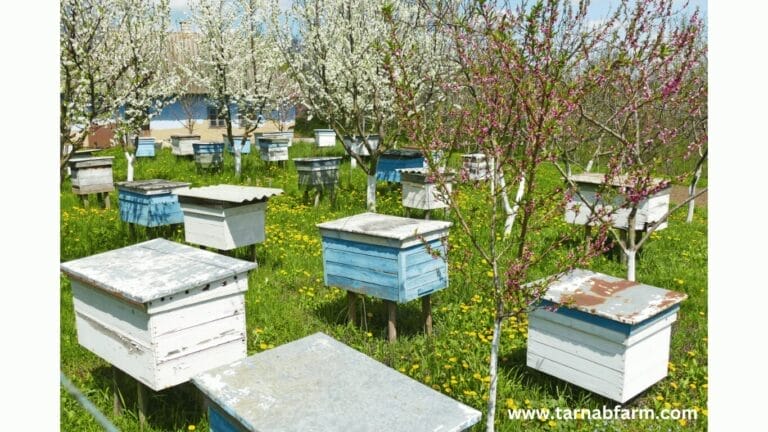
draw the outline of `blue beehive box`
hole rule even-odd
[[[383,152],[380,156],[377,165],[376,176],[377,180],[381,180],[391,182],[400,182],[400,174],[397,169],[416,168],[423,168],[425,160],[423,155],[419,150],[411,149],[393,149]]]
[[[119,193],[118,197],[121,220],[148,227],[152,227],[183,223],[183,213],[176,194],[177,191],[189,189],[190,183],[178,182],[161,179],[146,180],[117,183]]]
[[[155,157],[155,146],[156,142],[154,137],[144,137],[138,139],[138,144],[136,150],[136,157]]]
[[[208,421],[211,432],[258,431],[345,432],[400,432],[463,431],[481,420],[481,413],[385,365],[322,333],[315,334],[251,356],[243,360],[212,369],[193,378],[192,383],[201,390],[208,402]]]
[[[448,230],[452,222],[415,219],[372,213],[364,213],[332,221],[318,224],[322,238],[325,285],[337,286],[352,292],[368,295],[398,303],[402,303],[431,294],[448,286],[448,269],[446,255]],[[441,255],[434,257],[428,249]]]
[[[207,169],[220,169],[223,164],[224,143],[193,143],[194,159],[197,167]]]
[[[233,136],[233,140],[236,145],[242,145],[241,154],[249,154],[251,151],[251,144],[250,139],[246,138],[243,144],[243,136]],[[229,154],[234,154],[234,147],[226,135],[223,135],[224,142],[227,150]]]

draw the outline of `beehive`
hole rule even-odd
[[[446,242],[451,222],[415,219],[372,213],[364,213],[318,224],[322,240],[325,285],[337,286],[350,291],[400,303],[406,302],[448,287],[447,247]],[[440,257],[433,256],[428,248],[433,252],[440,253]]]
[[[293,159],[298,175],[298,182],[299,186],[312,186],[333,185],[338,183],[339,179],[339,173],[338,169],[342,159],[341,157],[310,157],[306,158],[297,158]]]
[[[113,156],[106,156],[102,157],[87,157],[72,159],[68,160],[71,174],[72,193],[79,195],[85,195],[95,193],[110,192],[114,190],[113,177]]]
[[[583,173],[570,176],[584,198],[584,201],[578,194],[574,193],[566,206],[565,217],[566,222],[581,225],[591,224],[591,211],[585,201],[595,206],[596,210],[605,207],[618,210],[613,211],[611,218],[613,225],[618,228],[627,230],[630,208],[620,208],[625,201],[620,192],[621,188],[628,186],[626,178],[622,177],[616,178],[609,186],[613,190],[609,192],[612,196],[610,204],[606,204],[603,198],[598,199],[598,193],[605,180],[605,175],[600,173]],[[640,202],[636,213],[635,230],[645,230],[648,225],[661,219],[667,212],[669,207],[671,187],[667,186]],[[664,229],[668,225],[666,221],[657,226],[656,230]],[[656,183],[660,183],[661,179],[655,179]]]
[[[315,129],[314,132],[315,138],[315,142],[318,147],[334,147],[336,143],[336,135],[334,129]]]
[[[177,193],[184,217],[185,241],[222,250],[229,250],[239,247],[263,242],[265,238],[265,213],[269,197],[281,194],[282,189],[229,185],[216,185],[185,190]]]
[[[120,214],[123,221],[148,227],[152,227],[183,223],[183,214],[175,192],[189,188],[190,183],[172,181],[160,179],[138,181],[117,183]]]
[[[201,139],[201,135],[171,135],[172,154],[179,156],[193,156],[194,154],[193,143],[197,142]]]
[[[350,150],[351,154],[355,154],[361,156],[370,156],[370,153],[364,142],[364,137],[358,136],[353,137],[349,136],[344,136],[343,139],[345,146]],[[369,135],[367,138],[369,147],[374,150],[378,148],[378,145],[380,141],[380,135]]]
[[[400,169],[415,168],[423,168],[425,161],[423,154],[419,150],[413,149],[391,149],[382,153],[379,157],[376,172],[376,179],[391,182],[400,182]]]
[[[248,288],[248,273],[255,264],[162,239],[149,241],[60,264],[61,268],[71,281],[78,340],[81,345],[155,391],[161,390],[184,382],[209,369],[246,357],[245,307],[244,294]]]
[[[251,151],[251,146],[250,139],[246,138],[243,144],[243,136],[233,136],[233,140],[237,146],[242,145],[241,154],[249,154]],[[229,140],[226,134],[223,134],[223,140],[226,146],[227,152],[234,155],[234,146]]]
[[[481,413],[365,355],[322,333],[315,334],[254,355],[243,360],[205,372],[192,380],[209,402],[208,421],[212,432],[237,431],[336,432],[356,431],[361,432],[405,432],[462,431],[480,421]]]
[[[138,142],[135,153],[135,157],[154,157],[155,155],[156,143],[155,138],[151,137],[138,137]]]
[[[427,170],[423,168],[416,168],[414,169],[403,169],[399,170],[401,176],[402,192],[402,203],[403,207],[424,210],[428,210],[444,208],[448,208],[448,198],[434,181],[433,177],[429,175]],[[444,178],[444,183],[447,193],[451,194],[453,174],[442,174]]]
[[[486,180],[489,176],[488,164],[485,155],[481,153],[474,153],[470,154],[466,154],[462,155],[462,167],[467,173],[468,179],[472,181]]]
[[[194,151],[194,158],[197,169],[203,169],[220,170],[223,165],[223,161],[224,143],[205,143],[197,142],[192,144]]]
[[[529,314],[527,360],[528,366],[621,403],[626,402],[667,375],[672,322],[676,320],[680,302],[688,295],[577,268],[560,277],[548,288],[539,307]]]
[[[261,160],[269,162],[278,161],[287,161],[289,158],[289,154],[288,149],[290,141],[289,139],[282,137],[267,138],[263,137],[258,138],[258,143],[260,151],[260,156]]]

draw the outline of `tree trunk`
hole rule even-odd
[[[702,167],[703,166],[699,165],[696,170],[693,178],[691,183],[689,187],[689,197],[695,196],[696,191],[696,187],[701,175]],[[695,203],[695,199],[691,199],[688,204],[688,212],[686,220],[687,223],[692,223],[694,214]]]
[[[376,213],[376,178],[375,174],[367,176],[366,203],[367,211]]]
[[[241,162],[242,161],[241,154],[241,150],[244,140],[244,138],[239,145],[233,142],[234,154],[235,176],[240,178],[242,169]]]
[[[636,250],[627,250],[625,252],[627,260],[627,280],[632,281],[636,280]]]
[[[506,239],[511,233],[512,229],[517,214],[519,210],[519,204],[523,196],[525,185],[525,177],[521,178],[515,200],[514,208],[511,206],[506,191],[506,185],[504,176],[499,174],[499,185],[502,192],[502,197],[503,203],[507,216],[505,221],[504,236]]]
[[[133,164],[135,159],[134,155],[127,151],[125,151],[125,155],[127,163],[127,176],[126,181],[133,181],[134,179],[134,168]]]
[[[497,311],[497,313],[494,321],[494,328],[491,348],[490,365],[489,371],[490,379],[490,385],[487,409],[486,428],[486,432],[493,432],[495,428],[496,392],[497,392],[498,364],[498,357],[500,341],[502,318]]]

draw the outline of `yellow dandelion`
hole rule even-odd
[[[678,421],[681,426],[686,426],[687,424],[687,420],[685,419],[679,419]]]
[[[194,424],[190,424],[189,426],[188,424],[188,431],[194,431],[196,430],[196,426]]]

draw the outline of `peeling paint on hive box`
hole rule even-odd
[[[212,432],[235,431],[292,431],[311,432],[384,431],[395,432],[462,431],[480,421],[481,413],[402,374],[322,333],[317,333],[298,340],[252,356],[232,364],[207,371],[192,380],[209,401],[209,422]]]
[[[113,177],[113,156],[105,156],[103,157],[87,157],[75,159],[70,159],[69,164],[71,172],[71,178],[72,190],[74,194],[82,195],[94,193],[110,192],[114,190]]]
[[[318,224],[322,238],[325,285],[337,286],[350,291],[400,303],[419,298],[448,287],[447,245],[446,240],[451,222],[414,219],[371,213],[364,213],[358,215]],[[432,256],[426,245],[440,257]]]
[[[248,271],[255,268],[255,264],[162,239],[156,239],[119,249],[64,263],[60,267],[71,281],[79,344],[156,391],[179,384],[204,371],[246,357],[246,347],[244,294],[248,287]]]
[[[265,238],[265,214],[269,197],[282,194],[282,189],[227,185],[217,185],[186,190],[178,192],[179,201],[184,215],[185,241],[222,250],[229,250],[239,247],[263,242]]]
[[[118,182],[117,186],[119,193],[118,199],[121,219],[126,222],[151,227],[183,223],[183,213],[179,204],[176,192],[188,189],[191,183],[170,181],[162,179],[154,179],[129,182]]]
[[[609,186],[614,190],[610,193],[615,194],[610,204],[606,205],[602,199],[598,199],[598,194],[605,180],[605,175],[600,173],[583,173],[570,176],[570,178],[578,188],[584,200],[577,194],[575,192],[566,206],[565,218],[566,222],[581,225],[590,223],[591,212],[584,199],[598,210],[604,206],[608,208],[618,209],[611,216],[614,226],[621,229],[627,229],[630,209],[626,208],[619,209],[624,202],[624,198],[618,193],[619,189],[627,184],[624,178],[618,178]],[[636,215],[635,230],[644,230],[648,224],[658,221],[667,213],[669,207],[671,187],[666,187],[640,202]],[[660,230],[667,227],[667,222],[663,222],[655,230]],[[656,180],[657,184],[661,182],[660,178]]]
[[[236,145],[242,145],[241,150],[241,154],[250,154],[251,150],[251,144],[250,139],[246,138],[243,144],[243,136],[238,136],[236,135],[232,137]],[[227,152],[234,155],[234,148],[232,144],[229,140],[227,135],[225,134],[221,136],[223,136],[223,140],[226,146]]]
[[[223,164],[223,159],[224,143],[205,143],[197,142],[192,144],[194,152],[194,158],[196,166],[203,169],[220,169]]]
[[[332,185],[338,183],[339,179],[339,167],[342,157],[309,157],[307,158],[297,158],[293,159],[298,175],[298,182],[299,186]]]
[[[485,180],[489,177],[487,160],[485,155],[481,153],[474,153],[470,154],[466,154],[462,155],[462,169],[466,171],[468,180],[472,181]]]
[[[527,365],[623,404],[666,376],[672,325],[676,318],[680,302],[688,298],[685,294],[641,284],[586,270],[576,269],[561,277],[551,285],[539,307],[529,314]]]
[[[258,138],[258,142],[261,160],[270,162],[275,161],[287,161],[289,158],[288,148],[290,145],[290,139],[283,137],[270,137],[268,138],[263,136]]]

